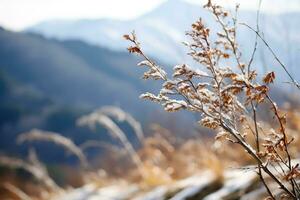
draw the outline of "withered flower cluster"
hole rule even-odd
[[[289,139],[286,130],[286,116],[280,112],[276,104],[269,95],[270,85],[275,81],[275,73],[271,72],[265,75],[263,80],[259,81],[255,70],[251,69],[251,62],[247,63],[242,62],[241,55],[236,37],[237,27],[237,15],[238,5],[234,14],[227,12],[220,6],[209,1],[204,7],[213,14],[220,29],[216,36],[216,40],[212,41],[211,32],[201,18],[192,25],[192,30],[186,33],[192,40],[184,43],[189,50],[189,54],[200,66],[190,66],[186,64],[175,65],[172,78],[162,68],[144,54],[134,32],[129,35],[124,35],[124,38],[133,44],[128,49],[130,53],[136,53],[145,60],[137,65],[149,69],[144,74],[143,78],[163,81],[162,88],[158,94],[146,93],[141,95],[141,98],[150,100],[161,104],[167,112],[179,111],[183,109],[201,114],[199,123],[204,126],[218,131],[217,139],[224,138],[231,142],[241,145],[257,164],[257,172],[271,199],[277,198],[276,194],[285,195],[292,199],[300,199],[299,176],[299,164],[293,164],[289,148],[293,139]],[[266,132],[261,129],[257,116],[258,109],[262,109],[261,104],[269,104],[278,127]],[[270,189],[270,180],[280,189]],[[252,145],[249,129],[255,141]],[[232,63],[229,67],[223,63]]]

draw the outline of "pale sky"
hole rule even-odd
[[[42,21],[56,19],[91,19],[108,18],[121,19],[125,20],[134,18],[143,14],[151,10],[167,0],[0,0],[0,26],[3,26],[12,30],[21,30],[24,28]],[[269,12],[300,11],[300,0],[263,0],[263,10]],[[227,4],[234,5],[234,2],[239,2],[242,9],[256,9],[259,0],[217,0]],[[207,0],[186,0],[195,3],[202,4]]]

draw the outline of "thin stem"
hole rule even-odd
[[[251,106],[253,113],[253,118],[255,129],[255,133],[256,139],[255,137],[256,142],[256,146],[258,154],[260,151],[259,134],[257,123],[257,119],[256,108],[251,100]],[[275,198],[267,184],[263,176],[261,168],[262,168],[262,165],[258,163],[258,174],[268,193],[271,198],[275,200]]]
[[[273,50],[266,41],[260,34],[260,33],[247,24],[245,23],[241,23],[241,25],[243,25],[247,27],[255,33],[262,41],[269,50],[275,59],[284,70],[294,85],[299,89],[300,89],[300,85],[293,77],[287,69],[287,68],[280,60]]]
[[[255,152],[255,151],[251,146],[240,139],[237,133],[237,131],[228,126],[222,121],[221,122],[221,127],[225,130],[229,132],[234,138],[238,140],[240,145],[245,149],[254,160],[260,165],[264,172],[270,176],[280,187],[282,189],[294,199],[296,200],[297,199],[295,195],[269,170],[267,166],[264,166],[263,161],[259,158]]]
[[[254,47],[250,60],[248,64],[248,76],[250,75],[251,65],[254,59],[255,54],[257,50],[258,42],[258,35],[256,34],[255,38],[255,42]],[[256,21],[256,31],[259,32],[260,32],[259,23],[259,18],[260,12],[262,1],[263,0],[259,0],[259,5],[257,10]]]

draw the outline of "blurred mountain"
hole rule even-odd
[[[50,40],[38,35],[11,32],[0,28],[0,130],[1,136],[0,151],[17,152],[23,152],[21,146],[17,148],[15,143],[16,135],[22,132],[27,131],[35,127],[51,131],[59,132],[71,138],[76,142],[80,143],[87,139],[100,138],[108,140],[107,134],[86,134],[87,130],[76,127],[76,119],[83,114],[104,105],[116,105],[121,107],[143,121],[147,119],[147,114],[152,113],[157,107],[138,98],[141,93],[152,89],[155,86],[147,84],[139,79],[143,71],[135,69],[138,60],[127,53],[121,53],[86,44],[81,41],[70,41],[60,42],[56,40]],[[50,160],[57,159],[63,156],[57,154],[56,150],[46,157]],[[129,134],[131,129],[125,126]]]
[[[135,29],[139,36],[140,34],[140,39],[143,44],[144,49],[154,56],[166,61],[171,61],[167,58],[177,59],[182,57],[182,52],[181,48],[178,48],[178,41],[183,41],[184,37],[184,31],[187,30],[192,22],[197,19],[202,11],[197,7],[192,6],[179,0],[172,0],[162,5],[155,10],[137,19],[128,21],[123,21],[107,19],[93,20],[80,20],[72,21],[60,20],[43,22],[25,30],[27,32],[38,33],[50,38],[55,38],[63,40],[68,39],[79,39],[89,43],[106,47],[117,50],[126,50],[127,44],[122,37],[123,34],[128,33]]]
[[[113,51],[77,40],[59,41],[55,39],[47,39],[40,35],[32,34],[11,32],[0,28],[0,132],[1,136],[0,145],[0,151],[25,154],[28,146],[17,146],[15,142],[16,136],[20,133],[35,128],[51,131],[58,132],[70,138],[79,144],[88,139],[99,139],[113,142],[107,133],[103,135],[104,129],[98,130],[103,134],[91,134],[89,129],[76,127],[76,119],[92,110],[105,105],[112,105],[119,106],[130,113],[144,125],[157,122],[161,122],[176,133],[186,133],[184,126],[178,127],[175,122],[180,118],[182,123],[194,124],[193,116],[169,114],[161,111],[162,107],[147,101],[141,101],[138,96],[145,91],[155,91],[159,83],[150,83],[140,79],[143,70],[137,69],[136,65],[139,61],[136,57],[124,52]],[[48,161],[64,161],[66,157],[55,150],[48,152],[53,146],[43,144],[41,153],[45,154]],[[125,124],[120,124],[131,140],[136,143],[132,129]]]
[[[43,22],[25,30],[26,32],[39,33],[49,38],[56,38],[61,40],[78,39],[88,42],[88,43],[102,46],[116,50],[124,50],[128,44],[122,39],[122,35],[130,32],[135,29],[144,49],[147,53],[167,63],[185,62],[189,60],[185,55],[185,49],[181,43],[182,41],[186,41],[185,31],[190,30],[190,24],[200,17],[203,18],[207,25],[212,28],[213,32],[217,32],[218,28],[213,17],[204,9],[200,6],[191,4],[182,0],[169,0],[162,4],[152,11],[136,19],[127,21],[121,21],[109,19],[91,20],[78,20],[72,21],[60,20]],[[300,13],[291,13],[271,14],[261,13],[260,20],[261,31],[263,31],[265,39],[269,42],[271,46],[279,56],[281,60],[289,66],[289,70],[297,76],[300,76],[300,71],[296,65],[300,61],[299,57],[300,49],[299,25],[300,21]],[[256,58],[256,63],[261,71],[272,70],[277,70],[280,76],[284,75],[271,55],[260,42],[258,52]],[[255,39],[255,34],[245,27],[240,25],[238,37],[245,60],[249,59],[252,52]],[[244,22],[253,27],[256,27],[256,12],[245,11],[241,10],[238,15],[239,21]]]
[[[17,33],[1,30],[0,33],[0,54],[1,58],[0,62],[1,70],[12,76],[17,80],[33,88],[40,93],[45,95],[58,102],[90,107],[94,107],[105,104],[116,104],[129,106],[133,105],[138,107],[138,95],[146,86],[139,78],[141,70],[133,70],[138,61],[133,57],[125,53],[115,52],[98,47],[88,45],[79,41],[72,41],[60,42],[53,40],[48,40],[36,35]]]

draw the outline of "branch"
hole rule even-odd
[[[287,69],[287,68],[280,60],[273,50],[266,41],[260,34],[259,32],[247,24],[245,23],[239,23],[244,26],[245,26],[251,30],[258,36],[268,49],[271,53],[275,59],[284,70],[293,84],[300,90],[300,85],[293,77]]]

